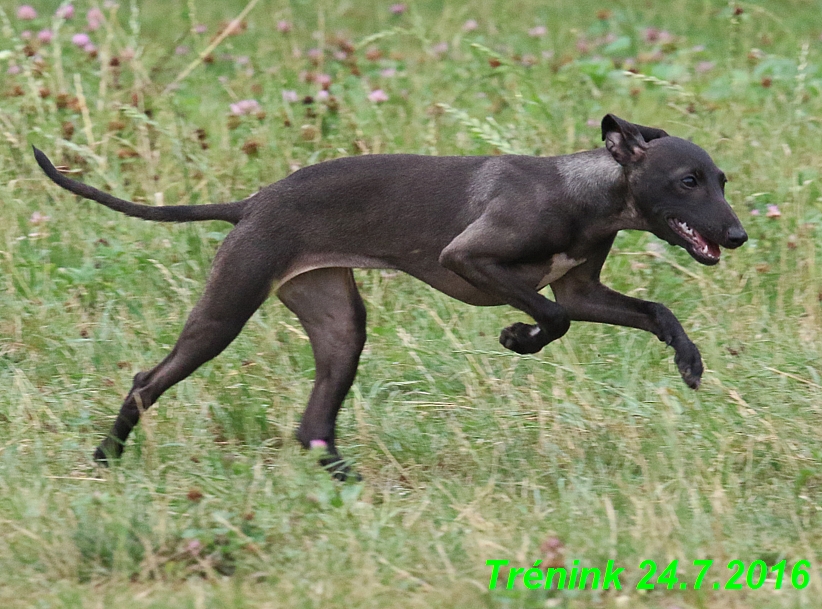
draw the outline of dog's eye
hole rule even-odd
[[[681,181],[684,186],[688,188],[695,188],[697,185],[697,181],[695,177],[690,175],[685,177],[681,179]]]

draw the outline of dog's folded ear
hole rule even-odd
[[[606,147],[616,161],[623,166],[630,165],[641,161],[644,157],[648,141],[669,136],[664,130],[634,124],[624,120],[612,114],[607,114],[603,119],[601,125],[603,139],[606,143]]]
[[[664,137],[668,137],[668,133],[661,129],[639,125],[634,125],[640,132],[646,142]]]

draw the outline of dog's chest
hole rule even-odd
[[[539,290],[564,276],[570,270],[586,262],[586,258],[577,259],[571,258],[564,253],[560,253],[552,256],[547,274],[544,275],[537,288]]]

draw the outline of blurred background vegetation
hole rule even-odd
[[[822,484],[820,321],[822,49],[819,3],[807,1],[744,2],[426,1],[397,4],[360,1],[83,2],[0,3],[0,519],[0,603],[5,607],[469,607],[813,607],[822,589],[820,519]],[[364,478],[361,483],[335,484],[292,439],[314,377],[311,351],[297,320],[273,298],[225,353],[166,394],[138,427],[120,466],[102,472],[89,458],[137,373],[164,358],[201,290],[215,249],[229,229],[222,224],[163,226],[126,218],[61,191],[44,179],[29,153],[34,143],[77,178],[149,205],[237,200],[305,165],[345,155],[376,153],[556,155],[600,146],[599,120],[608,112],[691,139],[708,150],[731,179],[726,192],[752,239],[708,269],[646,234],[621,234],[602,277],[619,291],[667,303],[701,349],[707,369],[699,393],[685,388],[664,344],[637,330],[580,324],[537,356],[519,357],[497,345],[498,331],[525,316],[508,308],[470,309],[403,275],[369,270],[356,274],[369,314],[369,340],[354,388],[339,421],[339,444]],[[635,590],[641,560],[680,561],[679,580],[694,582],[693,559],[715,559],[712,581],[728,582],[727,561],[811,561],[809,586],[775,592],[773,573],[760,590]],[[488,590],[488,559],[508,559],[516,567],[581,563],[603,568],[609,558],[626,569],[620,592]]]

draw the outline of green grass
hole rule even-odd
[[[91,36],[99,51],[96,59],[71,44],[92,4],[79,0],[75,15],[41,51],[20,33],[49,27],[57,2],[37,2],[38,20],[23,23],[10,3],[0,6],[0,431],[0,606],[11,608],[477,607],[786,608],[817,606],[822,585],[822,386],[820,375],[822,226],[822,58],[817,3],[794,1],[731,4],[696,1],[609,3],[589,2],[415,1],[403,15],[391,15],[390,3],[262,0],[246,17],[247,30],[226,39],[177,86],[166,89],[245,5],[237,2],[123,2]],[[526,316],[509,308],[468,308],[405,276],[371,270],[356,273],[369,314],[369,339],[354,388],[339,419],[339,446],[363,476],[362,483],[334,483],[292,437],[311,387],[314,360],[298,321],[272,297],[225,353],[168,392],[140,423],[119,466],[104,471],[93,466],[90,454],[116,413],[134,374],[165,357],[201,290],[215,249],[228,230],[224,224],[157,225],[126,218],[47,184],[29,153],[32,142],[90,183],[145,203],[236,200],[304,165],[365,151],[437,154],[560,154],[601,145],[596,124],[607,111],[688,138],[706,148],[731,179],[726,192],[752,238],[741,250],[725,253],[719,267],[705,268],[646,234],[621,234],[603,272],[606,283],[621,291],[668,304],[702,351],[707,370],[698,393],[681,383],[670,349],[638,330],[580,324],[537,356],[519,357],[497,345],[499,329]],[[662,568],[677,558],[680,580],[694,582],[694,559],[716,560],[708,582],[729,580],[728,561],[811,561],[809,587],[753,590],[635,590],[646,558]],[[561,544],[565,563],[604,568],[609,558],[625,569],[621,592],[488,590],[489,559],[507,559],[516,568],[544,559],[547,539]],[[300,73],[329,73],[334,102],[286,103],[281,91],[316,96],[319,87]],[[256,98],[265,114],[230,118],[230,103]],[[378,87],[390,97],[380,105],[366,99]],[[647,42],[650,26],[673,36]],[[345,60],[332,54],[349,43],[357,47]],[[290,34],[276,31],[280,19],[294,23]],[[315,67],[308,49],[326,50]],[[768,205],[778,205],[781,217],[767,217]],[[189,33],[200,22],[208,33]]]

